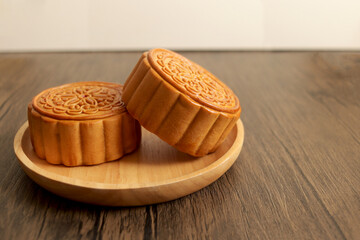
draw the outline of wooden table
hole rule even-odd
[[[137,52],[125,53],[82,53],[0,54],[0,178],[0,239],[204,239],[360,239],[360,54],[336,52],[188,52],[183,54],[210,70],[232,88],[239,98],[243,109],[242,118],[245,128],[245,140],[243,150],[232,168],[216,182],[198,192],[177,200],[161,204],[131,208],[114,208],[88,205],[67,200],[47,192],[29,179],[22,170],[16,159],[13,149],[13,139],[17,130],[26,120],[26,106],[34,95],[46,88],[74,81],[109,81],[123,83],[140,56]]]

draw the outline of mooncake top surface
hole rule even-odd
[[[126,111],[124,104],[121,100],[122,90],[122,85],[113,83],[99,82],[78,82],[47,89],[35,96],[32,103],[34,109],[43,115],[57,119],[74,120],[83,120],[98,119],[112,116]]]
[[[147,57],[150,64],[160,76],[181,92],[185,94],[197,102],[212,109],[223,112],[234,113],[240,110],[240,106],[239,101],[233,91],[207,70],[195,63],[189,60],[181,55],[166,49],[153,49],[148,52]]]

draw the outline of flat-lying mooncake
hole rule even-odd
[[[238,98],[226,85],[205,69],[177,53],[163,49],[154,49],[144,53],[125,83],[122,99],[125,103],[130,114],[139,121],[142,126],[179,150],[194,156],[202,156],[214,151],[224,140],[233,127],[240,116],[241,109]]]
[[[28,106],[28,116],[31,139],[32,144],[37,155],[48,162],[54,164],[63,164],[67,166],[92,165],[114,160],[118,159],[124,155],[133,151],[139,146],[141,137],[141,128],[138,122],[129,115],[121,99],[122,91],[122,86],[118,84],[101,82],[82,82],[68,84],[48,89],[35,96],[32,102]]]

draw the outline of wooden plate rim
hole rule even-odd
[[[244,128],[241,119],[239,119],[236,124],[236,137],[233,142],[231,147],[218,159],[209,165],[205,167],[185,175],[178,177],[153,183],[145,183],[129,185],[130,184],[120,184],[108,183],[94,182],[68,177],[55,173],[51,173],[39,167],[31,161],[25,153],[22,147],[22,142],[25,132],[28,128],[28,122],[26,121],[19,129],[14,138],[14,151],[21,165],[33,173],[50,180],[64,184],[74,186],[91,189],[112,190],[121,190],[140,189],[156,187],[165,185],[169,185],[199,177],[217,168],[231,158],[235,154],[239,154],[243,145],[244,135]],[[237,155],[234,160],[235,162]]]

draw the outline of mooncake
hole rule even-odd
[[[233,91],[207,70],[177,53],[164,49],[153,49],[143,54],[128,78],[124,85],[124,92],[122,98],[127,107],[128,112],[145,128],[179,150],[194,156],[202,156],[215,151],[224,140],[239,119],[241,111],[239,100]]]
[[[62,164],[68,166],[93,165],[115,160],[120,158],[124,155],[137,149],[140,143],[141,135],[141,128],[138,122],[132,117],[128,113],[121,98],[123,88],[120,84],[100,82],[78,82],[64,85],[48,89],[43,91],[33,98],[32,102],[28,106],[28,118],[31,141],[36,154],[40,158],[44,159],[48,162],[54,164]]]

